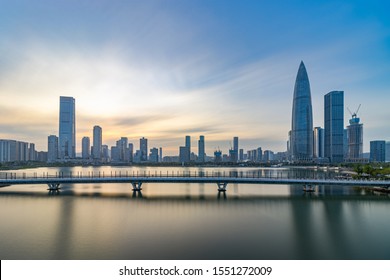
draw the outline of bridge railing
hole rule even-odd
[[[374,180],[372,179],[363,179],[357,180],[350,178],[337,178],[320,174],[313,174],[310,176],[293,176],[289,173],[277,172],[267,172],[254,170],[248,171],[229,171],[231,170],[217,171],[210,170],[204,171],[179,171],[169,170],[165,171],[161,170],[146,170],[142,171],[138,170],[138,171],[97,171],[82,172],[78,171],[74,172],[60,172],[52,173],[46,172],[40,173],[36,172],[32,173],[18,172],[0,172],[0,179],[24,179],[28,180],[35,179],[62,178],[120,178],[125,177],[130,178],[150,177],[165,178],[169,177],[182,178],[252,178],[287,179],[316,180],[338,180],[343,181],[347,180],[362,181]]]
[[[36,172],[32,173],[18,172],[0,172],[0,179],[32,179],[55,178],[105,178],[128,177],[178,177],[183,178],[194,177],[201,178],[199,177],[213,178],[217,177],[234,178],[290,178],[290,176],[286,176],[279,172],[275,174],[249,171],[165,171],[150,170],[146,171],[113,171],[107,172],[103,171],[93,172],[62,172],[50,173],[46,172],[40,173]]]

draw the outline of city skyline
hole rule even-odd
[[[103,143],[112,145],[123,135],[135,144],[142,136],[150,140],[150,147],[163,147],[166,155],[176,155],[184,135],[191,136],[196,151],[199,135],[206,135],[206,154],[211,155],[218,146],[225,152],[231,147],[231,139],[236,136],[240,137],[240,148],[247,150],[259,147],[275,151],[284,151],[291,124],[291,104],[297,65],[302,59],[309,70],[313,109],[313,127],[323,127],[323,96],[333,90],[345,91],[344,107],[355,108],[362,103],[359,116],[364,124],[364,152],[368,152],[370,140],[389,140],[390,126],[386,123],[390,117],[388,109],[390,82],[386,76],[389,72],[390,26],[383,3],[361,2],[330,2],[302,3],[298,2],[266,3],[202,2],[152,1],[117,3],[98,1],[89,4],[72,1],[61,3],[5,1],[0,12],[3,39],[0,45],[0,95],[4,101],[1,105],[0,138],[36,143],[36,150],[47,150],[47,135],[58,135],[58,96],[72,96],[77,100],[76,113],[76,152],[80,155],[82,136],[91,136],[92,125],[97,124],[103,128]],[[344,128],[348,125],[349,114],[344,109]]]

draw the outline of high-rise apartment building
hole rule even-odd
[[[59,155],[59,141],[58,137],[54,135],[50,135],[49,137],[48,135],[48,153],[47,158],[48,156],[48,162],[54,162],[58,160]]]
[[[205,156],[206,158],[205,151],[205,137],[202,135],[201,135],[198,142],[198,161],[201,162],[205,162]]]
[[[324,156],[324,129],[320,127],[316,127],[314,128],[313,141],[313,157],[316,158],[323,158]]]
[[[291,144],[291,157],[293,161],[307,161],[312,159],[313,153],[313,124],[312,107],[310,85],[306,69],[304,63],[301,61],[298,71],[295,83],[294,91],[292,115]]]
[[[38,153],[37,151],[37,160],[41,162],[48,162],[48,152],[43,151],[39,151]]]
[[[180,163],[189,163],[190,161],[190,157],[189,148],[186,146],[180,146],[179,149],[179,159]]]
[[[86,160],[90,159],[90,149],[91,151],[90,144],[90,138],[88,137],[83,137],[82,140],[82,157],[85,161]]]
[[[0,139],[0,162],[7,162],[24,161],[28,161],[29,159],[29,143],[20,141],[12,140]]]
[[[110,154],[108,145],[102,145],[102,161],[105,162],[109,162],[110,157],[109,153]]]
[[[132,162],[133,160],[133,145],[132,143],[128,144],[128,138],[126,137],[121,137],[120,139],[116,141],[116,146],[111,147],[111,160],[115,162]]]
[[[159,159],[158,149],[154,147],[155,148],[150,149],[149,161],[155,163],[156,163],[160,160]]]
[[[390,162],[390,141],[388,141],[387,143],[386,141],[385,148],[385,160],[386,162]]]
[[[129,153],[128,142],[128,138],[126,137],[121,137],[116,143],[116,145],[119,151],[119,160],[123,162],[129,162]]]
[[[33,161],[37,160],[36,155],[35,145],[34,143],[30,143],[29,152],[29,161]]]
[[[102,159],[102,129],[100,126],[96,125],[95,125],[93,129],[93,140],[92,155],[93,159],[98,161]]]
[[[377,140],[373,141],[370,141],[370,161],[373,162],[385,162],[386,148],[386,142],[383,140]]]
[[[243,161],[244,159],[244,149],[239,149],[239,161]]]
[[[10,144],[11,144],[10,140],[0,139],[0,162],[7,162],[12,160],[10,160],[11,156],[11,149]]]
[[[262,155],[263,154],[262,151],[263,150],[259,147],[258,149],[248,150],[247,153],[247,158],[248,160],[253,162],[257,162],[259,158],[258,157],[258,151],[260,151]]]
[[[133,143],[129,143],[128,146],[129,162],[133,162],[134,161],[133,154],[134,154],[134,150]]]
[[[256,161],[259,162],[263,161],[263,155],[262,148],[260,147],[258,147],[256,151],[256,155],[257,157]]]
[[[119,148],[116,146],[111,146],[111,162],[119,162],[120,160],[120,155]]]
[[[332,91],[324,96],[324,129],[325,135],[324,156],[329,159],[330,163],[339,163],[343,162],[344,158],[344,91]]]
[[[142,137],[140,140],[140,161],[142,162],[146,162],[148,159],[148,140],[146,138]]]
[[[75,116],[75,98],[71,97],[60,96],[60,102],[59,125],[59,158],[62,160],[75,158],[76,152],[76,139]]]
[[[263,161],[268,162],[273,161],[274,159],[274,152],[269,150],[265,150],[264,153],[263,157]]]

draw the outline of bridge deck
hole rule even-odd
[[[18,177],[12,178],[0,179],[0,185],[12,185],[35,184],[72,184],[105,183],[218,183],[224,183],[228,184],[232,183],[239,184],[280,184],[319,185],[338,185],[361,186],[375,186],[390,187],[390,180],[351,180],[329,179],[319,179],[305,178],[301,179],[283,178],[248,177],[230,176],[127,176],[117,177],[113,176],[97,177],[85,177],[81,176],[75,177],[50,176],[42,177]]]

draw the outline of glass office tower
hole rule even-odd
[[[75,138],[76,140],[75,125],[75,99],[72,97],[68,97],[60,96],[60,104],[59,127],[59,156],[61,160],[68,159],[74,159],[75,157],[76,143]]]
[[[324,114],[325,144],[325,157],[328,158],[331,163],[339,163],[344,161],[344,91],[332,91],[324,96]]]
[[[291,156],[293,161],[307,161],[312,159],[313,155],[313,124],[312,107],[310,85],[306,69],[304,63],[301,61],[297,75],[294,89],[294,93],[292,115],[291,144],[290,142]]]

